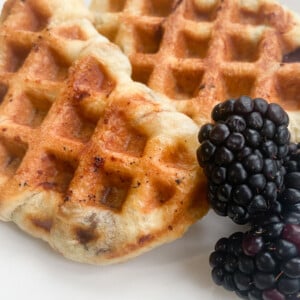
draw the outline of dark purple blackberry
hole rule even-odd
[[[284,177],[284,189],[279,195],[278,199],[282,207],[281,215],[287,222],[296,224],[300,223],[300,152],[299,145],[291,144],[289,147],[288,156],[284,163],[285,169],[286,169],[286,173]]]
[[[284,163],[291,154],[289,147],[290,134],[287,128],[288,124],[288,116],[278,104],[268,104],[266,100],[259,98],[253,99],[243,96],[235,100],[231,99],[217,105],[212,112],[212,117],[215,123],[205,125],[200,129],[199,138],[201,145],[197,151],[198,160],[208,178],[209,192],[208,198],[212,207],[218,215],[229,216],[236,224],[245,224],[258,214],[267,212],[280,213],[282,208],[281,203],[277,201],[277,194],[283,190],[284,178],[286,171]],[[298,181],[292,175],[288,175],[291,181]],[[290,168],[294,167],[291,163]]]
[[[244,299],[257,300],[277,300],[300,299],[300,225],[282,223],[282,219],[277,216],[270,216],[264,219],[263,225],[255,225],[252,229],[245,233],[237,233],[227,238],[223,238],[218,241],[213,252],[211,253],[209,261],[212,268],[212,278],[214,282],[228,290],[233,291],[240,297]],[[283,224],[279,232],[274,225],[276,221]]]

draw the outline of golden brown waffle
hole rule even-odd
[[[207,212],[204,177],[197,165],[196,156],[198,127],[191,119],[176,111],[167,99],[143,85],[133,82],[130,77],[131,68],[128,60],[118,48],[99,35],[87,19],[88,14],[78,1],[32,1],[9,1],[4,8],[0,30],[2,42],[0,61],[0,77],[2,101],[0,107],[0,218],[5,221],[13,221],[25,231],[46,241],[68,258],[87,263],[108,263],[122,261],[182,235],[189,226]]]
[[[133,67],[133,79],[145,83],[150,87],[172,98],[179,110],[187,114],[199,124],[206,122],[210,119],[210,111],[215,104],[228,98],[249,95],[253,97],[263,97],[273,102],[279,102],[290,111],[298,110],[300,101],[300,51],[293,52],[300,47],[300,23],[299,18],[275,2],[267,0],[121,0],[92,0],[91,10],[95,14],[98,31],[120,46],[129,58]]]
[[[36,139],[40,140],[40,128],[55,100],[58,96],[68,75],[68,69],[83,48],[87,46],[92,38],[100,36],[86,18],[90,18],[90,14],[81,1],[73,0],[66,3],[59,0],[45,1],[47,0],[31,1],[10,0],[5,3],[1,16],[0,31],[0,122],[1,126],[0,135],[0,185],[3,191],[10,188],[14,192],[14,187],[11,183],[27,152],[35,147]],[[3,196],[0,202],[0,219],[9,220],[13,211],[25,199],[19,199],[20,203],[7,199]],[[44,230],[37,231],[35,227],[50,227],[49,222],[35,225],[26,220],[31,218],[27,215],[20,223],[26,230],[34,232],[38,236],[44,237]],[[27,183],[22,181],[18,183],[21,189]],[[51,200],[46,205],[52,208]],[[52,214],[45,209],[44,214]],[[34,219],[34,212],[31,217]]]
[[[164,242],[170,241],[181,236],[190,225],[206,213],[207,205],[205,198],[205,183],[198,167],[195,155],[198,128],[194,122],[183,114],[176,112],[172,106],[163,101],[159,96],[144,86],[131,81],[127,61],[118,49],[109,45],[105,46],[96,43],[90,45],[83,53],[72,69],[68,86],[65,91],[55,104],[51,123],[56,123],[57,116],[63,121],[70,119],[69,115],[79,111],[86,116],[94,127],[88,142],[78,154],[70,142],[57,145],[55,150],[65,156],[64,147],[73,153],[74,160],[66,160],[75,170],[69,177],[71,181],[65,193],[64,203],[61,207],[51,232],[51,243],[60,251],[72,259],[95,263],[116,262],[136,255]],[[63,133],[73,139],[68,130]],[[63,113],[61,106],[68,107]],[[63,127],[72,128],[72,123]],[[95,75],[102,80],[95,80]]]

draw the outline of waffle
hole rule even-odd
[[[95,16],[95,21],[98,31],[120,46],[131,62],[133,69],[132,78],[172,98],[176,107],[200,125],[210,120],[210,113],[213,106],[218,102],[244,95],[265,98],[270,101],[279,103],[290,112],[292,133],[300,139],[300,135],[297,129],[298,115],[295,111],[299,110],[300,92],[300,22],[297,16],[272,0],[151,0],[93,0],[90,8]]]
[[[29,234],[47,241],[54,249],[71,259],[85,263],[102,264],[123,261],[182,235],[188,227],[207,212],[204,176],[197,165],[196,156],[198,126],[189,118],[177,111],[168,99],[131,79],[131,68],[128,60],[117,47],[98,34],[88,19],[90,15],[79,1],[53,1],[39,0],[15,1],[7,1],[1,17],[0,34],[1,39],[0,70],[1,103],[0,109],[0,218],[4,221],[12,221]]]
[[[81,1],[74,0],[63,3],[57,0],[49,1],[44,0],[30,1],[9,0],[5,4],[0,19],[0,121],[1,125],[0,136],[0,185],[3,195],[0,204],[0,219],[5,220],[10,220],[15,209],[23,205],[24,199],[12,200],[4,197],[5,191],[10,189],[13,194],[15,189],[19,189],[26,185],[25,181],[19,182],[20,187],[15,188],[14,178],[27,152],[31,152],[36,144],[35,140],[40,138],[40,129],[52,106],[61,91],[68,74],[69,67],[82,50],[95,37],[100,37],[89,21],[90,14]],[[36,230],[36,228],[50,228],[50,221],[40,221],[34,218],[35,212],[20,215],[19,225],[23,228],[37,236],[46,239],[46,230]],[[48,201],[48,203],[44,202],[43,215],[51,215],[53,208],[52,201]],[[39,210],[37,206],[36,211],[38,216]],[[34,221],[30,222],[31,216]]]

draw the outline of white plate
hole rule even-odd
[[[76,300],[82,299],[91,300],[102,299],[111,300],[128,299],[132,300],[163,299],[213,300],[217,299],[228,300],[237,299],[234,295],[216,286],[212,283],[208,261],[209,254],[218,238],[229,235],[238,230],[238,226],[232,225],[231,221],[216,216],[211,211],[202,221],[193,226],[183,238],[172,243],[158,248],[129,262],[113,266],[99,267],[78,264],[67,260],[50,250],[47,244],[23,234],[17,227],[12,224],[0,223],[0,284],[1,288],[0,297],[5,300],[29,299],[34,300],[51,300],[55,299]],[[300,13],[300,2],[295,0],[283,0],[280,2]],[[0,0],[1,7],[4,1]]]

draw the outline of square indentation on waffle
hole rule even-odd
[[[103,65],[98,62],[93,56],[88,56],[78,62],[73,67],[70,72],[69,88],[67,96],[67,101],[64,100],[65,95],[61,95],[63,100],[60,104],[61,107],[58,112],[59,116],[53,121],[58,125],[58,129],[57,133],[61,136],[72,139],[78,140],[82,142],[87,142],[93,134],[98,122],[103,116],[103,114],[107,105],[108,97],[115,87],[115,80],[110,77]]]
[[[182,140],[182,142],[175,144],[165,148],[161,155],[161,160],[166,166],[180,170],[189,170],[192,164],[194,159],[192,155],[187,151],[187,146]]]
[[[75,70],[74,75],[71,82],[72,88],[72,101],[74,101],[76,105],[79,105],[83,111],[88,107],[89,98],[97,97],[96,102],[102,104],[106,104],[106,99],[114,89],[116,85],[115,81],[109,74],[105,67],[100,63],[93,57],[87,57],[81,60],[74,69]],[[87,112],[87,116],[91,116],[91,112]]]
[[[131,171],[126,164],[116,159],[111,159],[115,154],[105,154],[99,145],[94,144],[94,147],[84,154],[76,171],[75,177],[70,186],[65,196],[65,201],[76,201],[84,203],[91,206],[100,206],[117,211],[121,210],[124,203],[132,186],[133,178]]]
[[[275,81],[274,83],[277,94],[281,105],[285,108],[289,110],[299,110],[300,106],[300,75],[299,68],[294,64],[289,64],[280,68],[277,73],[275,77]],[[293,73],[293,76],[289,75]]]
[[[27,152],[28,146],[19,140],[15,139],[9,139],[1,137],[0,138],[0,169],[4,176],[7,177],[12,177],[16,172],[20,165],[23,160],[23,158]]]
[[[73,139],[84,143],[89,141],[90,138],[94,132],[95,128],[96,128],[97,122],[91,118],[89,118],[82,114],[79,108],[77,109],[71,105],[67,104],[60,109],[60,114],[54,122],[57,124],[58,128],[56,131],[57,134],[65,138],[69,139]]]
[[[239,74],[238,72],[224,72],[223,76],[224,84],[224,94],[227,96],[224,98],[236,98],[241,96],[242,95],[252,96],[254,91],[254,87],[256,79],[255,75],[248,73]]]
[[[169,15],[175,7],[177,1],[173,0],[147,0],[149,1],[144,1],[144,5],[145,15],[155,16],[160,17],[165,17]]]
[[[39,3],[31,3],[34,1],[14,1],[9,9],[9,15],[2,15],[2,22],[9,27],[17,30],[17,29],[36,32],[41,30],[47,26],[48,22],[50,16],[49,16],[48,12],[42,10],[35,6]]]
[[[133,62],[132,67],[132,79],[135,81],[140,82],[144,84],[147,84],[153,71],[154,67],[153,65],[146,65],[134,64]]]
[[[169,201],[175,195],[176,191],[174,185],[167,182],[165,182],[161,179],[156,179],[155,181],[154,179],[152,183],[153,187],[153,200],[159,205],[161,205]]]
[[[45,95],[42,96],[44,97],[38,97],[32,93],[26,93],[24,99],[25,97],[24,102],[27,102],[27,107],[25,108],[24,109],[23,113],[26,114],[27,110],[30,115],[28,119],[28,125],[34,128],[40,126],[47,114],[52,104],[51,100]]]
[[[31,45],[27,43],[20,38],[18,41],[14,40],[8,40],[8,38],[6,38],[2,37],[2,41],[1,41],[3,44],[0,50],[1,56],[0,61],[0,65],[1,71],[6,72],[10,72],[12,73],[16,72],[21,68],[29,54],[31,49]]]
[[[105,69],[95,58],[87,56],[87,57],[81,60],[75,65],[70,73],[70,77],[69,86],[70,88],[67,101],[63,100],[59,112],[59,116],[54,121],[58,126],[59,129],[57,133],[64,137],[87,142],[93,134],[98,122],[103,115],[110,94],[115,87],[115,81],[108,74]],[[62,98],[66,97],[62,94]]]
[[[121,210],[122,206],[125,201],[127,197],[128,192],[131,187],[132,179],[130,176],[118,173],[108,172],[105,171],[101,173],[101,189],[96,196],[96,201],[98,201],[101,205],[117,211]]]
[[[29,126],[33,128],[40,126],[47,114],[52,104],[51,100],[45,95],[37,95],[33,93],[27,92],[20,90],[15,90],[13,87],[8,94],[4,105],[2,111],[7,117],[17,124]]]
[[[185,68],[179,66],[175,67],[172,67],[169,73],[170,79],[171,80],[167,87],[165,85],[166,94],[173,99],[177,99],[182,100],[191,98],[196,97],[199,92],[204,72],[204,70],[200,68],[191,68],[191,66]]]
[[[202,22],[211,22],[215,20],[217,16],[218,8],[220,4],[222,1],[221,0],[205,1],[187,0],[184,15],[185,18],[194,20]]]
[[[196,31],[184,30],[179,34],[177,39],[176,54],[178,57],[187,58],[198,58],[202,59],[206,57],[209,49],[211,38],[211,31],[201,32],[200,33]]]
[[[48,189],[57,191],[61,193],[66,193],[67,190],[71,181],[74,176],[74,173],[77,167],[77,163],[67,161],[54,154],[50,152],[45,152],[47,153],[42,153],[39,162],[36,162],[35,168],[36,176],[38,179],[39,185],[43,187],[44,189]]]
[[[104,147],[110,151],[121,153],[125,153],[127,155],[136,157],[140,157],[143,155],[147,140],[147,137],[141,133],[137,131],[134,127],[130,125],[130,120],[128,120],[124,112],[116,107],[110,110],[106,116],[104,116],[104,120],[103,125],[105,129],[101,138],[103,141]]]
[[[154,54],[158,52],[160,48],[160,46],[163,36],[163,29],[161,25],[162,24],[144,24],[142,23],[135,26],[134,31],[135,48],[138,53],[150,54]]]
[[[261,40],[262,42],[262,37],[261,33],[254,30],[248,32],[249,34],[244,36],[240,35],[239,29],[229,35],[227,41],[227,50],[225,55],[225,59],[229,61],[250,62],[254,62],[259,59],[259,55],[260,51],[259,51]]]
[[[28,63],[23,64],[25,69],[23,73],[26,73],[27,78],[34,80],[39,80],[60,81],[65,80],[68,74],[69,65],[66,60],[58,53],[44,42],[40,42],[35,45],[28,58]]]

